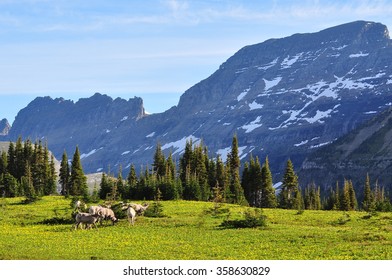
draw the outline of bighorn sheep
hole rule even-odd
[[[143,213],[149,206],[150,205],[146,203],[142,205],[140,204],[129,203],[131,204],[128,204],[135,210],[138,215],[144,214]]]
[[[125,204],[122,208],[123,210],[127,210],[127,215],[129,223],[132,224],[133,227],[134,223],[134,222],[136,218],[136,212],[134,208],[129,204]]]
[[[96,214],[84,213],[78,213],[75,218],[75,231],[79,226],[80,224],[84,224],[86,225],[86,229],[91,227],[93,224],[97,229],[96,222],[98,221],[101,214],[100,212]]]
[[[102,218],[106,220],[109,219],[112,221],[112,225],[115,225],[113,224],[119,220],[115,217],[114,211],[111,209],[102,207],[100,211],[101,211],[101,214]]]
[[[104,207],[100,205],[96,206],[90,206],[89,211],[90,214],[95,214],[100,213],[100,220],[99,218],[100,224],[102,224],[102,220],[110,219],[111,220],[113,225],[118,219],[116,218],[114,213],[113,210]]]

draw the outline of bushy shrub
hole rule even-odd
[[[228,220],[223,221],[220,226],[222,228],[249,228],[266,227],[267,225],[267,218],[265,214],[264,216],[263,210],[259,208],[248,209],[244,214],[244,219]]]

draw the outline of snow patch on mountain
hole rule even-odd
[[[298,147],[304,145],[308,143],[308,140],[304,140],[304,141],[299,142],[301,143],[295,144],[293,145],[296,147]]]
[[[298,54],[297,54],[294,56],[290,58],[290,56],[288,56],[282,61],[281,65],[281,69],[283,69],[290,68],[303,54],[303,52],[302,52]]]
[[[364,53],[360,52],[355,54],[350,54],[349,57],[351,58],[355,58],[364,57],[369,55],[369,53]]]
[[[241,126],[241,128],[245,130],[245,133],[249,133],[256,129],[257,128],[261,127],[263,125],[259,122],[261,121],[261,116],[258,116],[255,120],[245,125]]]
[[[265,91],[266,91],[275,86],[279,84],[279,83],[282,79],[282,77],[277,77],[271,80],[269,80],[263,79],[265,83]]]
[[[263,104],[259,104],[255,101],[251,102],[253,103],[248,104],[248,105],[251,111],[252,110],[261,109],[265,106]]]
[[[80,155],[80,159],[84,159],[94,154],[100,150],[104,148],[102,147],[98,149],[94,149],[87,153],[83,153]]]
[[[167,143],[160,148],[163,150],[171,148],[174,149],[173,154],[181,154],[184,152],[186,144],[186,142],[192,140],[193,145],[194,144],[197,144],[200,140],[200,138],[198,138],[192,135],[189,135],[189,136],[179,139],[179,140],[168,143]]]
[[[338,50],[339,51],[347,47],[349,45],[342,45],[344,46],[336,47],[332,47],[332,50]]]
[[[266,70],[276,65],[278,61],[279,57],[274,60],[264,65],[258,66],[256,66],[258,70]]]
[[[310,118],[304,118],[302,119],[306,121],[311,124],[316,122],[323,123],[325,122],[321,120],[324,118],[331,117],[331,112],[335,109],[330,109],[326,111],[323,111],[317,110],[316,115]]]
[[[251,89],[250,85],[248,88],[243,91],[237,96],[237,100],[238,102],[244,98],[250,90]]]
[[[146,138],[150,138],[154,136],[155,134],[155,132],[153,132],[145,136]]]
[[[222,162],[226,162],[229,154],[230,154],[232,146],[228,147],[217,150],[216,154],[220,155]],[[238,147],[238,154],[241,160],[247,156],[247,153],[244,153],[244,152],[247,147],[248,146],[240,146],[242,147]],[[254,149],[253,147],[252,151]]]

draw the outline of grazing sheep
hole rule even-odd
[[[92,214],[97,214],[103,207],[99,205],[97,206],[90,206],[89,209],[89,213]]]
[[[119,220],[116,218],[113,210],[108,208],[101,207],[100,212],[101,210],[101,217],[105,220],[110,220],[112,221],[112,225],[115,225],[113,224]]]
[[[144,205],[131,203],[129,205],[135,210],[138,215],[144,214],[143,213],[149,206],[149,204],[145,203]]]
[[[129,223],[133,226],[136,218],[136,212],[134,208],[129,204],[125,204],[122,208],[122,210],[127,210],[127,215]]]
[[[97,228],[96,223],[98,221],[101,214],[100,212],[96,214],[84,213],[78,213],[75,218],[75,231],[79,226],[80,224],[84,224],[86,225],[86,229],[91,228],[92,225],[94,225],[96,229]]]

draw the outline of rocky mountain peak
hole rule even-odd
[[[7,119],[3,118],[5,119],[0,120],[0,136],[7,136],[11,127]]]
[[[145,115],[142,99],[136,97],[127,101],[119,98],[115,99],[98,93],[91,97],[74,102],[61,99],[41,98],[35,100],[19,113],[9,134],[12,140],[21,135],[35,139],[47,138],[51,150],[60,158],[65,147],[70,155],[77,144],[83,156],[82,161],[87,172],[103,171],[110,165],[113,171],[121,165],[125,173],[132,162],[137,168],[152,161],[155,145],[159,142],[166,153],[172,152],[174,157],[178,159],[184,149],[187,138],[194,142],[203,141],[211,154],[220,154],[223,160],[231,145],[232,136],[237,133],[241,160],[252,154],[262,159],[268,154],[272,171],[277,174],[283,169],[287,158],[291,158],[295,166],[299,168],[307,155],[335,140],[392,105],[392,45],[386,27],[382,24],[364,21],[358,21],[322,30],[316,33],[298,34],[279,39],[273,39],[241,49],[220,66],[212,75],[188,89],[181,97],[178,105],[161,114]]]

